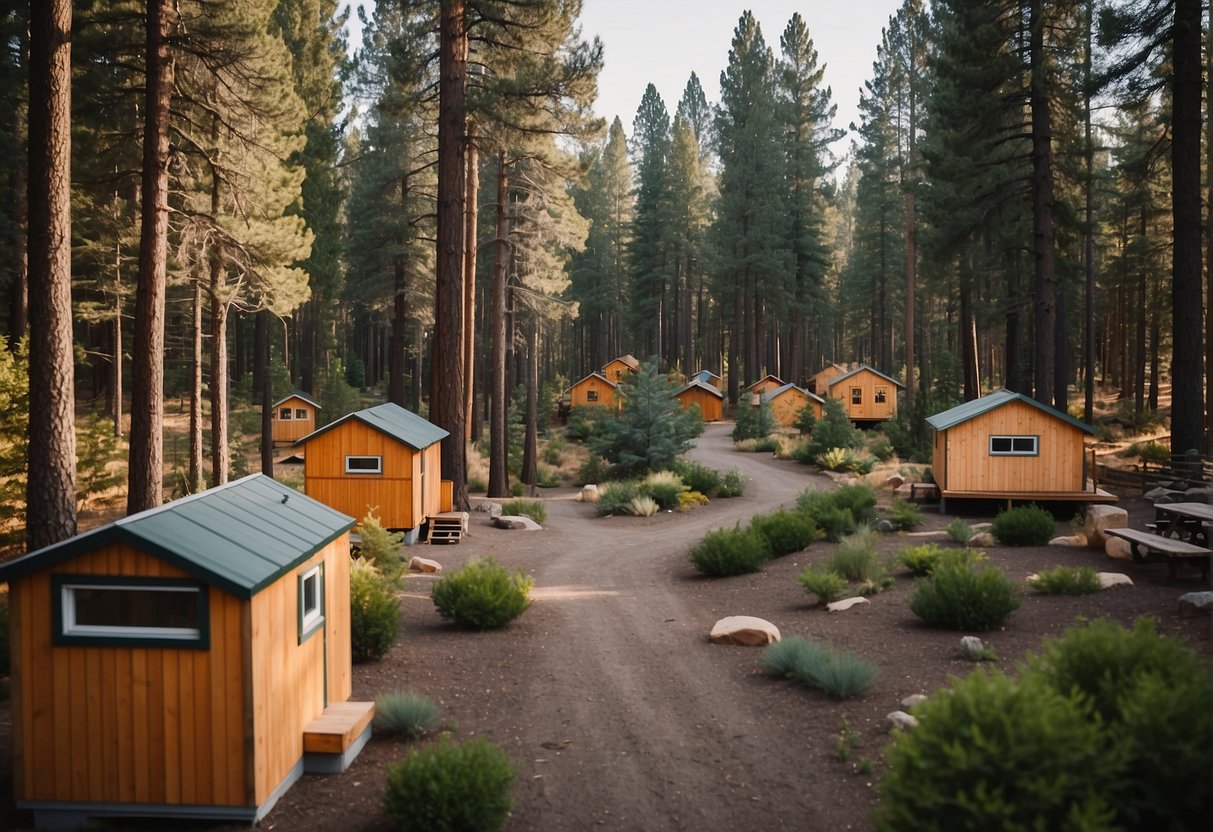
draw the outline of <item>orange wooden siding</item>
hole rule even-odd
[[[791,427],[805,406],[811,404],[815,418],[820,420],[822,416],[821,404],[811,399],[802,391],[790,389],[771,400],[770,404],[772,416],[778,425],[786,428]]]
[[[691,388],[676,395],[683,409],[688,409],[698,403],[704,422],[719,421],[723,418],[723,410],[722,399],[701,388]]]
[[[273,409],[272,418],[272,438],[274,442],[292,443],[316,430],[316,407],[298,398],[290,398]],[[293,419],[288,420],[280,419],[282,408],[291,407]],[[299,410],[305,411],[305,419],[297,418]]]
[[[845,369],[835,365],[830,365],[811,377],[809,390],[816,394],[824,397],[827,393],[831,381],[846,372]]]
[[[835,382],[830,389],[830,394],[842,403],[849,417],[853,420],[882,421],[894,417],[897,412],[897,385],[865,369],[861,369],[853,375]],[[852,391],[857,388],[861,391],[861,402],[854,405]],[[876,392],[883,390],[885,400],[882,404],[875,401]]]
[[[620,358],[616,358],[607,363],[601,370],[601,374],[610,381],[617,384],[630,373],[636,371]]]
[[[1014,401],[936,434],[932,470],[943,491],[1011,493],[1040,492],[1079,492],[1083,490],[1083,430],[1022,402]],[[1038,456],[990,456],[988,437],[992,436],[1038,436]]]
[[[612,407],[616,406],[615,388],[606,383],[602,379],[591,376],[576,383],[570,388],[570,401],[572,407],[585,406],[603,406]],[[595,391],[597,400],[590,400],[590,391]]]
[[[752,385],[746,390],[751,394],[762,394],[782,386],[783,383],[777,379],[771,378],[766,378]]]

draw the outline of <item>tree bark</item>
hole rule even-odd
[[[404,250],[406,241],[403,235],[396,241],[400,249],[394,259],[393,268],[393,309],[389,344],[388,367],[388,401],[402,406],[406,405],[405,384],[405,358],[404,349],[407,306],[406,299],[407,278]],[[409,190],[409,180],[407,174],[400,178],[400,205],[402,213],[407,211],[407,202]]]
[[[506,202],[508,194],[508,171],[504,150],[498,153],[498,167],[495,215],[495,257],[492,274],[490,295],[491,313],[491,398],[489,479],[487,497],[508,497],[508,445],[506,365],[506,294],[509,247]]]
[[[1094,159],[1095,151],[1092,130],[1092,89],[1093,35],[1094,26],[1093,13],[1095,0],[1085,0],[1085,50],[1083,68],[1084,108],[1084,211],[1085,217],[1083,234],[1084,288],[1084,313],[1083,318],[1084,356],[1083,360],[1084,390],[1084,421],[1090,426],[1094,420],[1095,322],[1094,236],[1095,232],[1093,213],[1094,183]]]
[[[1030,0],[1029,7],[1031,86],[1030,94],[1032,154],[1033,248],[1035,261],[1034,280],[1035,333],[1034,354],[1034,396],[1040,402],[1065,407],[1064,394],[1060,402],[1055,401],[1056,323],[1055,243],[1050,104],[1044,54],[1044,17],[1043,0]]]
[[[196,493],[204,490],[202,406],[203,396],[203,328],[202,324],[203,292],[201,280],[196,278],[193,283],[192,324],[192,349],[189,417],[189,456],[187,493]]]
[[[537,425],[538,351],[538,311],[532,310],[528,320],[526,366],[526,420],[521,477],[522,482],[530,489],[529,494],[534,497],[537,481]]]
[[[272,375],[269,370],[269,311],[263,310],[256,314],[254,327],[254,389],[259,392],[261,403],[261,434],[259,446],[261,463],[261,473],[273,477],[274,466],[272,429],[273,425],[272,415],[273,405]]]
[[[29,235],[29,426],[26,533],[29,550],[39,549],[76,535],[76,508],[74,359],[72,346],[70,165],[71,147],[71,0],[47,0],[30,4],[30,95],[28,185]]]
[[[476,278],[477,256],[479,171],[477,136],[474,123],[469,122],[466,152],[466,190],[464,210],[465,218],[463,268],[463,341],[464,409],[466,429],[465,438],[470,442],[473,438],[473,414],[475,410],[475,392],[474,387],[475,351]]]
[[[1209,118],[1213,105],[1213,34],[1209,34],[1206,46],[1206,100],[1207,104],[1205,119],[1207,128],[1206,145],[1206,174],[1208,183],[1206,224],[1206,256],[1205,361],[1213,364],[1213,313],[1208,309],[1208,305],[1213,305],[1213,118]],[[1205,402],[1205,420],[1206,454],[1213,457],[1213,385],[1206,377]],[[1213,4],[1209,4],[1208,32],[1213,33]]]
[[[228,444],[228,366],[227,325],[229,308],[224,289],[223,280],[224,274],[222,246],[217,242],[210,261],[210,308],[211,328],[210,363],[211,445],[212,487],[228,483],[230,466],[230,450]]]

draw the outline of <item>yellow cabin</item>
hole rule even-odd
[[[603,375],[595,372],[588,375],[575,383],[566,391],[571,407],[599,406],[606,407],[618,407],[618,386]]]
[[[0,580],[9,582],[15,800],[19,808],[33,812],[38,828],[82,825],[88,818],[138,816],[257,823],[303,773],[343,771],[369,738],[374,703],[351,703],[349,533],[353,520],[259,473],[117,521],[0,566]]]
[[[849,369],[846,365],[837,363],[831,363],[814,375],[812,377],[809,382],[808,391],[820,396],[828,396],[829,384],[833,379],[846,373]]]
[[[717,387],[700,380],[697,376],[674,395],[681,404],[682,408],[687,409],[696,404],[699,406],[702,417],[705,422],[720,421],[723,417],[723,395]]]
[[[828,382],[829,395],[841,402],[849,418],[855,422],[881,422],[895,417],[897,412],[897,392],[905,386],[896,380],[877,371],[865,364],[840,375]]]
[[[770,404],[772,416],[777,424],[784,428],[792,427],[802,410],[807,406],[811,406],[815,419],[819,421],[822,417],[823,399],[794,384],[790,383],[763,393],[761,401]]]
[[[935,431],[933,449],[932,472],[942,498],[1027,500],[1058,501],[1110,502],[1117,498],[1105,492],[1086,487],[1083,469],[1085,436],[1094,433],[1090,426],[1024,395],[1003,389],[927,418],[927,422]]]
[[[344,417],[299,440],[296,445],[306,446],[304,469],[306,494],[342,512],[361,519],[374,508],[383,528],[406,531],[406,543],[416,542],[422,524],[444,510],[439,442],[449,433],[421,417],[393,403],[385,403]]]
[[[617,385],[627,374],[637,372],[640,366],[638,360],[630,354],[626,354],[613,359],[603,366],[601,375]]]
[[[768,374],[762,379],[752,384],[747,388],[747,392],[756,395],[761,395],[771,390],[784,386],[784,382],[776,376],[772,374]]]
[[[316,429],[318,412],[320,405],[301,392],[295,391],[276,402],[272,408],[272,439],[274,443],[290,444],[311,433]]]

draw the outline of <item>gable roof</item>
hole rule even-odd
[[[1035,408],[1046,414],[1059,419],[1089,434],[1096,433],[1093,428],[1067,414],[1043,404],[1028,396],[1002,388],[979,398],[963,403],[943,412],[930,416],[926,420],[936,431],[945,430],[973,419],[1011,402],[1018,401]]]
[[[800,387],[794,383],[788,383],[776,388],[771,389],[762,394],[762,402],[769,402],[791,390],[798,391],[811,400],[824,404],[824,400],[820,397]]]
[[[276,408],[287,401],[293,398],[297,398],[318,409],[321,409],[321,405],[305,394],[297,390],[295,390],[273,403],[272,407]]]
[[[603,369],[609,366],[616,361],[621,362],[631,369],[634,370],[638,370],[640,365],[639,361],[632,354],[624,354],[610,360],[603,365]]]
[[[775,381],[778,385],[782,386],[784,383],[781,379],[773,374],[768,374],[747,387],[746,390],[751,391],[759,385],[769,380]]]
[[[701,389],[718,398],[723,398],[723,393],[716,387],[698,377],[695,377],[680,389],[673,394],[676,397],[693,389]]]
[[[125,543],[158,558],[213,586],[246,600],[300,564],[348,530],[355,520],[262,474],[255,474],[121,519],[31,553],[0,566],[0,582],[24,576],[113,543]]]
[[[607,385],[612,388],[616,388],[619,386],[616,383],[611,381],[597,371],[593,371],[587,375],[570,385],[565,392],[570,392],[573,388],[582,383],[593,378],[596,378]]]
[[[297,440],[294,445],[301,445],[351,420],[358,421],[390,438],[407,445],[416,450],[422,450],[447,437],[450,433],[425,419],[398,405],[389,402],[347,415]]]
[[[861,364],[861,365],[847,372],[828,381],[827,386],[831,388],[837,384],[865,370],[870,372],[892,384],[896,385],[899,388],[904,388],[904,384],[889,376],[876,370],[867,364]]]
[[[693,375],[692,379],[703,381],[711,384],[711,378],[723,378],[718,374],[706,369],[699,371]]]

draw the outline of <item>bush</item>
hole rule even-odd
[[[478,738],[461,744],[442,740],[437,744],[411,751],[401,762],[389,765],[384,803],[386,811],[400,832],[486,832],[502,828],[512,806],[510,793],[513,783],[513,771],[505,752],[485,740]]]
[[[889,439],[884,434],[878,434],[869,444],[868,449],[871,454],[877,459],[882,462],[886,462],[892,458],[895,454],[895,450]]]
[[[1019,605],[1019,599],[1012,583],[1001,570],[993,566],[986,566],[980,569],[970,564],[945,563],[939,565],[931,577],[917,580],[909,601],[911,610],[929,625],[961,631],[984,631],[998,628]]]
[[[637,497],[641,496],[637,482],[633,480],[625,480],[608,483],[599,489],[599,494],[596,504],[596,512],[598,516],[604,516],[630,513],[631,502]]]
[[[759,571],[770,558],[770,553],[765,540],[761,535],[750,529],[743,530],[736,526],[732,529],[722,529],[709,532],[689,553],[690,560],[701,573],[714,577],[731,576]]]
[[[856,535],[852,534],[842,539],[838,548],[823,561],[823,567],[840,575],[848,581],[862,583],[861,594],[878,592],[892,585],[892,580],[884,566],[879,560],[866,535]]]
[[[756,515],[751,520],[750,529],[761,535],[766,541],[772,557],[779,557],[803,550],[809,546],[816,537],[816,528],[811,517],[802,512],[781,509],[769,515]]]
[[[538,465],[536,471],[536,486],[542,488],[554,488],[559,487],[562,483],[561,477],[559,472],[551,468],[544,465]]]
[[[415,694],[400,692],[390,692],[376,696],[374,726],[377,732],[390,735],[400,736],[416,740],[439,725],[439,712],[437,706],[428,698]]]
[[[355,663],[381,659],[395,642],[399,634],[399,614],[400,600],[395,591],[395,582],[382,574],[373,563],[366,559],[359,557],[350,560],[350,625],[352,658]]]
[[[716,493],[721,483],[721,474],[716,470],[689,460],[680,459],[675,462],[672,469],[689,489],[710,497]]]
[[[1095,593],[1102,589],[1098,574],[1093,567],[1072,567],[1058,566],[1052,569],[1043,571],[1029,581],[1029,586],[1034,590],[1043,594],[1076,596]]]
[[[823,565],[810,565],[803,570],[797,579],[798,583],[809,593],[815,596],[820,604],[824,605],[842,597],[847,587],[847,579]]]
[[[736,443],[744,440],[765,437],[774,431],[777,426],[772,415],[770,402],[760,399],[760,405],[756,407],[749,405],[745,400],[750,398],[750,394],[743,394],[743,401],[735,410],[735,425],[731,435],[732,440]]]
[[[734,448],[737,452],[756,453],[771,453],[778,454],[782,448],[782,442],[778,437],[769,435],[763,437],[747,439],[735,443]]]
[[[435,583],[431,592],[432,599],[442,616],[453,620],[460,626],[484,630],[500,627],[516,618],[529,606],[528,594],[534,582],[520,571],[510,573],[492,558],[472,560],[461,569]]]
[[[666,376],[657,372],[656,361],[643,362],[636,372],[628,374],[619,384],[623,404],[618,417],[603,421],[601,433],[590,440],[591,450],[612,464],[611,474],[618,477],[638,476],[648,472],[669,469],[677,458],[693,445],[693,440],[703,432],[703,420],[696,409],[683,409],[675,397],[677,386]]]
[[[956,542],[965,543],[973,536],[973,528],[961,518],[955,518],[944,528],[949,538]]]
[[[968,549],[942,548],[935,544],[925,544],[916,546],[904,547],[898,555],[898,561],[917,576],[930,576],[942,565],[949,564],[963,566],[985,559],[985,554]]]
[[[537,500],[515,499],[502,504],[502,514],[514,516],[520,515],[529,517],[541,526],[546,521],[546,509],[543,503]]]
[[[853,654],[830,646],[807,641],[799,636],[791,636],[764,649],[762,663],[775,674],[819,690],[834,698],[845,699],[862,694],[870,687],[877,675],[876,667]]]
[[[659,510],[659,504],[651,497],[642,495],[634,498],[631,502],[628,513],[641,517],[647,517],[655,515]]]
[[[545,463],[554,467],[559,467],[563,462],[563,452],[564,443],[556,438],[552,438],[544,448],[542,452],[542,458]]]
[[[792,425],[802,436],[812,433],[817,421],[812,403],[804,407],[798,412]]]
[[[641,494],[651,497],[661,509],[672,509],[678,506],[678,496],[688,489],[677,473],[670,471],[660,471],[648,475],[640,484],[640,490]]]
[[[849,508],[828,507],[820,510],[811,515],[815,523],[821,530],[825,538],[830,542],[838,542],[845,536],[854,532],[857,526]]]
[[[360,540],[359,555],[375,565],[382,575],[393,581],[398,581],[404,569],[404,560],[402,555],[403,533],[392,533],[383,528],[376,513],[378,508],[372,508],[363,519],[358,528]]]
[[[999,513],[994,520],[991,532],[1002,545],[1017,546],[1037,546],[1047,544],[1055,533],[1055,521],[1051,514],[1040,506],[1031,505],[1016,507]]]
[[[859,484],[844,486],[830,493],[830,498],[833,504],[840,507],[849,509],[853,518],[858,525],[872,522],[877,519],[875,510],[876,502],[876,494],[871,487]]]
[[[579,468],[575,479],[578,485],[595,484],[603,482],[607,476],[608,464],[600,457],[591,453],[587,459]]]
[[[706,505],[710,502],[705,495],[697,491],[692,490],[681,493],[678,497],[678,511],[684,511],[689,510]]]
[[[525,492],[525,486],[521,481],[515,480],[509,484],[509,493],[512,498],[521,498]]]
[[[889,521],[899,530],[912,530],[924,523],[924,516],[920,509],[912,503],[900,500],[893,500],[889,512]]]
[[[1144,463],[1149,463],[1167,466],[1171,464],[1171,452],[1169,447],[1153,441],[1135,442],[1125,449],[1117,454],[1122,457],[1138,457]]]
[[[860,448],[863,444],[863,433],[854,427],[840,402],[827,396],[823,405],[823,417],[813,426],[811,439],[806,444],[804,455],[811,460],[815,460],[818,456],[832,448]]]
[[[739,470],[735,468],[722,475],[720,483],[717,488],[715,496],[726,498],[739,497],[743,494],[745,485],[744,480]]]

